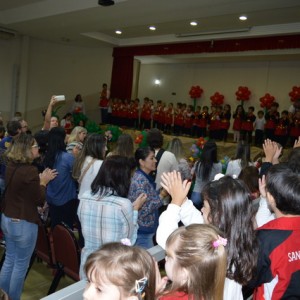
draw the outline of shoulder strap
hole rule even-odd
[[[156,156],[155,157],[157,161],[156,164],[156,170],[151,173],[153,174],[151,174],[155,181],[156,178],[157,170],[158,165],[163,154],[165,150],[161,148],[158,152]]]
[[[82,172],[78,180],[79,185],[82,181],[85,175],[89,169],[96,160],[94,157],[88,164],[84,170]]]
[[[157,167],[162,156],[165,150],[161,148],[158,152],[155,158],[156,158],[157,161],[156,166]]]

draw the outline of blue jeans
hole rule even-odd
[[[137,246],[141,247],[145,249],[148,249],[154,247],[153,239],[154,235],[154,233],[138,233],[137,236],[136,243],[135,241],[135,246]]]
[[[7,217],[2,213],[1,227],[5,235],[6,247],[6,254],[3,266],[2,267],[0,275],[0,286],[9,296],[11,300],[19,300],[22,292],[25,278],[32,254],[36,244],[38,229],[38,225],[24,220],[20,220]]]

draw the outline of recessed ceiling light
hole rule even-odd
[[[243,21],[247,20],[247,16],[246,15],[242,15],[238,18],[242,21]]]
[[[190,24],[192,26],[197,26],[199,24],[195,21],[191,21]]]
[[[123,33],[122,32],[121,30],[116,30],[115,33],[119,35]]]
[[[153,31],[157,29],[156,28],[155,26],[149,26],[149,29]]]

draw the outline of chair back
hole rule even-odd
[[[42,223],[43,224],[39,226],[38,230],[37,243],[36,241],[35,253],[37,257],[44,261],[51,267],[53,267],[55,263],[55,259],[53,256],[52,242],[52,238],[50,233],[47,228],[46,224]]]
[[[80,249],[77,241],[71,229],[66,225],[66,224],[62,223],[55,226],[52,232],[53,244],[56,263],[63,269],[64,273],[76,281],[80,280],[79,276],[80,258]]]

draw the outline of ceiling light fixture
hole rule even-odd
[[[245,15],[241,15],[239,18],[239,20],[243,21],[247,20],[247,16]]]
[[[159,79],[155,79],[154,82],[155,85],[158,86],[162,83],[161,82]]]
[[[191,21],[190,24],[192,26],[197,26],[199,24],[195,21]]]
[[[122,32],[121,30],[116,30],[115,33],[119,35],[123,33]]]
[[[156,29],[156,27],[154,26],[149,26],[149,29],[153,31],[157,30]]]

